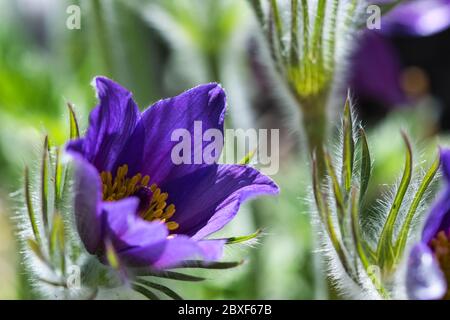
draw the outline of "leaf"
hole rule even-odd
[[[323,58],[322,52],[323,38],[323,32],[325,23],[326,7],[326,0],[318,0],[317,10],[315,17],[313,33],[312,42],[312,50],[313,58],[322,62]]]
[[[49,159],[49,145],[48,136],[46,136],[44,140],[44,144],[42,157],[41,168],[41,206],[43,222],[45,229],[48,230],[48,195],[49,197],[48,190],[48,181],[49,177],[48,173]]]
[[[280,54],[283,60],[284,57],[284,53],[285,49],[283,39],[283,32],[281,19],[278,7],[277,0],[270,0],[270,9],[273,16],[275,28],[276,35],[278,42],[279,47],[281,52],[280,53]]]
[[[371,264],[366,254],[364,241],[361,237],[361,234],[359,222],[359,214],[358,214],[360,207],[358,203],[359,199],[357,188],[353,188],[351,196],[351,208],[352,226],[352,230],[353,238],[358,255],[360,261],[363,266],[366,273],[370,279],[377,290],[383,298],[387,299],[389,298],[389,294],[383,286],[380,280],[375,273],[371,272],[369,268],[370,268]]]
[[[356,188],[354,188],[351,197],[351,210],[352,232],[353,238],[358,254],[360,260],[364,268],[367,270],[369,266],[369,262],[367,257],[365,251],[361,237],[361,233],[359,221],[359,213],[358,194]]]
[[[353,281],[357,282],[352,272],[342,245],[341,244],[336,233],[333,223],[331,213],[327,204],[325,195],[321,192],[319,183],[317,165],[315,153],[314,152],[312,161],[313,181],[313,188],[315,200],[319,215],[330,239],[331,243],[339,258],[344,269],[349,276]]]
[[[133,287],[133,289],[144,296],[150,300],[160,300],[160,298],[158,296],[148,289],[140,285],[136,284],[134,284]]]
[[[36,241],[37,241],[37,245],[41,243],[41,239],[39,229],[37,223],[32,201],[30,189],[30,185],[29,172],[28,167],[25,167],[25,182],[24,186],[25,192],[25,198],[28,215],[32,228],[33,233]]]
[[[69,111],[70,131],[70,140],[77,139],[81,136],[80,135],[79,127],[76,115],[74,111],[73,105],[69,102],[67,104]]]
[[[340,221],[343,221],[344,217],[344,200],[341,188],[340,187],[332,162],[331,158],[328,152],[324,148],[324,158],[328,173],[331,179],[333,190],[334,195],[335,197],[337,209],[339,215],[338,217]]]
[[[425,192],[427,191],[430,184],[434,178],[439,168],[440,164],[440,157],[437,157],[425,175],[414,197],[403,224],[397,240],[395,245],[396,257],[398,259],[400,258],[406,245],[407,238],[410,230],[411,224],[416,212],[419,205],[424,196]]]
[[[353,128],[353,123],[350,104],[350,98],[348,94],[344,109],[343,126],[343,155],[342,178],[342,184],[346,193],[350,191],[351,187],[352,177],[354,158],[354,151]]]
[[[64,224],[62,218],[60,214],[56,213],[54,216],[50,238],[50,242],[49,246],[50,250],[50,256],[55,260],[56,252],[56,248],[58,248],[60,256],[61,270],[63,273],[65,270],[65,245]]]
[[[62,198],[62,193],[63,185],[62,187],[63,171],[63,167],[61,161],[61,149],[57,146],[55,153],[55,167],[54,180],[55,200],[55,208],[59,209]]]
[[[262,231],[263,230],[259,229],[253,233],[252,234],[238,237],[233,237],[222,239],[220,240],[225,240],[227,245],[236,244],[246,242],[254,239],[260,235]]]
[[[359,130],[360,133],[361,151],[360,186],[360,197],[359,201],[360,205],[367,191],[368,186],[371,174],[371,157],[366,134],[363,128],[361,126]]]
[[[188,261],[185,261],[181,264],[173,268],[190,268],[211,269],[217,269],[215,270],[229,269],[237,267],[243,264],[244,262],[245,261],[233,262],[206,262],[198,260],[192,260]]]
[[[248,0],[253,9],[255,13],[260,26],[263,26],[264,24],[264,15],[262,7],[261,2],[260,0]]]
[[[412,172],[412,149],[408,138],[404,132],[402,134],[407,150],[405,165],[403,176],[386,221],[383,227],[378,244],[377,251],[377,259],[381,265],[387,264],[388,267],[392,266],[395,256],[393,249],[392,239],[394,230],[394,226],[406,192],[410,183]]]
[[[297,65],[299,61],[298,34],[298,0],[291,0],[291,36],[290,57],[290,63],[293,65]]]
[[[137,283],[150,288],[155,289],[165,294],[169,297],[175,300],[183,300],[183,298],[174,291],[171,289],[163,285],[151,282],[143,279],[139,279],[137,282]]]
[[[199,277],[185,274],[176,272],[168,271],[160,271],[145,269],[136,269],[136,274],[139,276],[150,276],[168,279],[175,280],[191,282],[198,282],[203,281],[206,279]]]

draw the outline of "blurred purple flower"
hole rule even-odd
[[[421,242],[413,247],[409,258],[407,274],[407,290],[410,297],[414,299],[438,299],[445,298],[450,299],[450,196],[450,149],[441,149],[441,164],[446,184],[442,193],[433,206],[427,219],[423,230]]]
[[[399,4],[381,18],[381,30],[366,30],[362,36],[359,46],[353,56],[352,69],[350,76],[350,85],[358,96],[381,102],[389,106],[394,106],[407,102],[408,98],[401,87],[400,80],[402,69],[400,58],[390,39],[396,36],[410,36],[414,37],[429,36],[444,30],[450,26],[450,0],[411,0]],[[393,0],[378,0],[371,3],[383,5],[394,2]]]
[[[213,128],[223,131],[226,103],[225,93],[219,85],[214,83],[198,86],[175,97],[159,101],[141,114],[129,91],[107,78],[98,77],[94,80],[100,104],[91,112],[89,128],[85,137],[70,142],[66,150],[73,156],[75,171],[75,211],[78,232],[88,252],[98,256],[104,261],[105,243],[111,243],[120,261],[128,266],[147,267],[158,269],[175,266],[187,258],[200,257],[206,260],[220,259],[225,241],[204,239],[219,230],[234,218],[242,202],[251,197],[266,194],[277,194],[279,190],[274,182],[251,167],[241,165],[189,164],[174,165],[171,159],[171,151],[178,142],[171,141],[171,134],[176,129],[183,128],[193,134],[195,121],[201,121],[204,131]]]

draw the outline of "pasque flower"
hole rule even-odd
[[[441,149],[441,164],[446,186],[432,208],[423,229],[421,241],[413,247],[409,259],[407,277],[407,287],[409,296],[414,299],[439,299],[443,298],[450,299],[450,149]]]
[[[407,97],[400,83],[402,64],[398,53],[391,40],[395,37],[421,37],[430,36],[444,30],[450,26],[450,0],[411,0],[401,2],[381,18],[381,30],[366,30],[361,38],[359,46],[353,55],[350,83],[352,87],[359,96],[371,99],[393,106],[407,102]],[[395,0],[378,0],[369,2],[382,5],[395,3]],[[379,62],[383,62],[383,66],[379,67]]]
[[[195,121],[201,121],[204,130],[215,129],[223,130],[226,105],[226,96],[221,87],[214,83],[201,85],[172,98],[161,100],[141,113],[128,90],[107,78],[97,77],[94,81],[99,101],[98,106],[92,111],[86,137],[69,142],[67,149],[74,161],[75,216],[78,232],[88,252],[97,256],[104,262],[107,245],[111,244],[121,263],[128,266],[147,267],[158,269],[175,266],[189,258],[199,257],[208,260],[220,259],[225,241],[219,239],[211,240],[206,238],[223,227],[234,218],[242,202],[251,197],[266,194],[277,194],[279,190],[274,182],[251,167],[243,165],[209,164],[174,164],[171,159],[171,150],[177,142],[171,141],[171,134],[176,129],[183,128],[193,133]]]

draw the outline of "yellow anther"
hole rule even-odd
[[[168,222],[166,224],[167,228],[171,231],[176,230],[179,226],[179,224],[173,221]]]
[[[146,175],[147,176],[144,176],[141,182],[142,187],[143,186],[147,186],[150,180],[150,176]]]
[[[155,184],[152,184],[149,188],[148,186],[150,182],[150,175],[143,176],[139,173],[129,178],[127,177],[129,170],[128,165],[123,165],[117,169],[114,179],[111,172],[102,172],[100,176],[102,183],[103,201],[116,201],[135,195],[140,189],[144,188],[151,192],[147,208],[140,213],[143,219],[150,221],[162,221],[166,224],[168,229],[172,231],[178,228],[178,223],[171,221],[165,222],[168,220],[175,214],[175,206],[171,204],[167,206],[167,201],[169,197],[168,193],[163,193],[159,187]]]

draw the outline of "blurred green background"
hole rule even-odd
[[[130,89],[140,107],[144,108],[161,98],[177,94],[200,83],[219,81],[227,92],[229,109],[227,126],[239,128],[280,128],[281,170],[274,178],[283,190],[278,198],[261,199],[245,205],[236,219],[220,233],[224,235],[244,235],[264,227],[264,235],[252,249],[245,245],[229,247],[225,259],[245,259],[246,263],[239,268],[219,273],[211,271],[206,272],[208,281],[198,284],[174,284],[184,297],[196,299],[303,299],[326,298],[330,294],[313,252],[318,249],[314,242],[307,207],[309,171],[293,116],[283,100],[267,66],[258,27],[246,0],[226,0],[70,1],[54,0],[1,0],[0,5],[0,284],[0,299],[34,298],[26,283],[19,260],[10,219],[14,211],[15,201],[14,192],[21,187],[23,165],[35,166],[36,152],[46,132],[54,143],[63,144],[68,134],[66,102],[74,104],[82,126],[86,127],[89,112],[96,103],[94,91],[89,83],[96,74],[108,76]],[[435,155],[435,143],[428,143],[435,120],[422,106],[391,112],[380,122],[372,122],[369,131],[375,159],[373,196],[380,192],[379,185],[393,182],[402,166],[403,150],[398,128],[405,127],[418,142],[427,157]],[[66,28],[67,8],[74,3],[81,8],[81,27],[78,31]]]

